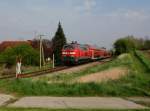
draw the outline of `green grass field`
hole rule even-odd
[[[136,50],[135,54],[140,61],[147,69],[147,71],[150,71],[150,61],[147,59],[149,59],[147,55],[145,54],[144,56],[143,52],[137,51]]]
[[[30,95],[39,96],[119,96],[123,97],[130,96],[150,96],[150,77],[149,72],[138,57],[133,55],[134,54],[126,54],[126,56],[114,59],[114,60],[109,63],[108,63],[91,68],[87,69],[87,70],[75,73],[64,75],[60,75],[57,80],[61,80],[65,82],[59,83],[53,83],[48,84],[46,79],[40,79],[36,81],[34,81],[30,78],[31,79],[20,79],[6,80],[0,81],[0,89],[2,92],[16,94],[20,96],[32,96]],[[98,83],[80,83],[68,84],[67,82],[71,83],[70,82],[72,79],[82,75],[86,75],[94,72],[98,72],[104,70],[114,67],[118,67],[119,66],[123,66],[128,68],[129,70],[128,75],[117,80]],[[55,77],[51,78],[55,80]],[[149,61],[149,59],[146,60]]]
[[[148,51],[144,51],[144,53],[149,59],[150,57],[150,50]]]

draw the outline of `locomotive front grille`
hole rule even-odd
[[[73,57],[67,56],[65,57],[64,57],[63,61],[66,62],[64,61],[68,62],[66,61],[71,62],[75,62],[75,58]]]

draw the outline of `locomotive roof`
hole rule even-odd
[[[92,49],[96,49],[105,50],[107,49],[103,47],[98,47],[97,45],[93,45],[85,44],[80,44],[76,42],[72,42],[74,43],[65,44],[67,45],[80,46],[84,47],[88,47]]]

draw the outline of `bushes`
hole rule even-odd
[[[148,71],[150,71],[150,63],[149,59],[145,57],[143,53],[139,51],[135,51],[135,54],[142,63],[144,64]]]
[[[135,36],[126,36],[128,37],[121,38],[115,41],[117,42],[114,43],[115,53],[117,55],[121,55],[119,54],[126,53],[132,51],[136,49],[137,50],[150,50],[150,40],[149,39],[137,38],[133,37]]]
[[[25,44],[21,44],[23,45],[14,46],[16,47],[10,48],[10,47],[5,50],[5,51],[1,53],[0,57],[0,61],[1,63],[5,63],[9,65],[14,65],[16,63],[16,59],[17,57],[21,57],[22,59],[22,63],[25,65],[38,65],[39,63],[39,55],[38,51],[37,51],[31,47],[32,46]]]
[[[123,38],[119,39],[114,43],[115,53],[117,55],[119,55],[123,53],[127,53],[131,51],[135,50],[135,46],[136,48],[133,37],[131,36],[130,36]]]
[[[146,40],[145,40],[143,49],[148,50],[150,50],[150,40],[148,39]]]

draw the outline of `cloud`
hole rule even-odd
[[[75,10],[79,12],[87,13],[91,13],[93,11],[97,4],[96,0],[82,0],[82,3],[80,0],[80,4],[79,2],[75,7]]]
[[[146,14],[146,13],[142,11],[128,10],[128,11],[124,13],[124,15],[126,18],[133,19],[144,20],[150,17]]]
[[[140,10],[120,10],[122,9],[119,10],[105,14],[107,16],[113,19],[114,17],[114,19],[119,18],[123,20],[139,21],[143,21],[149,19],[150,17],[150,16],[146,11]]]

